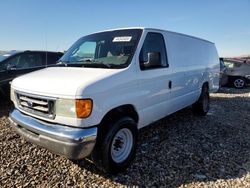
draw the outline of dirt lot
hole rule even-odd
[[[64,157],[58,156],[27,142],[18,136],[10,127],[7,117],[10,105],[2,101],[0,109],[0,187],[90,187],[141,186],[194,187],[250,187],[250,87],[246,89],[240,90],[224,88],[218,93],[211,95],[211,109],[207,117],[194,117],[190,108],[185,109],[159,121],[152,125],[140,131],[140,139],[138,147],[136,159],[130,168],[125,172],[116,176],[113,176],[101,173],[93,164],[86,160],[79,161],[74,163]]]

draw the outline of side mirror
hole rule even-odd
[[[159,52],[149,52],[148,55],[148,60],[147,62],[143,62],[143,68],[156,68],[161,66],[161,57]]]
[[[16,67],[17,66],[8,64],[6,68],[8,71],[12,70],[16,70]]]

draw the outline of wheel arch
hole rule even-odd
[[[122,117],[123,116],[128,116],[132,118],[136,123],[137,124],[139,120],[139,116],[137,112],[135,107],[131,104],[125,104],[120,106],[119,106],[112,109],[105,114],[101,121],[100,125],[106,124],[116,120]]]
[[[209,83],[210,82],[206,81],[202,84],[202,88],[201,89],[204,87],[207,87],[209,90]]]

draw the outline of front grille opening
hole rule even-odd
[[[52,119],[55,117],[55,113],[54,109],[55,100],[50,99],[46,98],[28,95],[29,94],[16,93],[18,101],[18,104],[21,109],[32,114],[48,118]]]

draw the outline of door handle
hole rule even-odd
[[[168,86],[170,90],[172,87],[172,81],[169,81]]]

